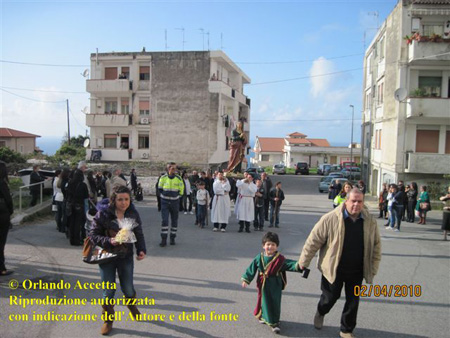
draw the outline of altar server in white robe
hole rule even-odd
[[[240,198],[237,212],[237,216],[239,221],[239,232],[243,232],[245,224],[245,231],[250,234],[250,224],[254,219],[254,198],[258,188],[253,181],[253,176],[248,174],[247,178],[237,181],[236,186],[240,189],[239,198]]]
[[[229,221],[229,217],[231,212],[231,206],[229,194],[231,186],[227,178],[223,176],[223,172],[219,172],[213,185],[214,197],[212,203],[211,220],[214,225],[213,231],[219,231],[219,224],[220,226],[220,231],[225,232],[226,227]]]

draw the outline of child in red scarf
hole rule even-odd
[[[286,275],[286,271],[302,272],[296,260],[287,259],[278,252],[279,239],[277,233],[267,232],[262,239],[262,246],[265,251],[256,256],[241,278],[242,282],[242,287],[249,285],[258,272],[257,280],[258,298],[254,314],[260,322],[269,325],[274,333],[279,333],[280,329],[279,325],[281,308],[281,301],[282,291],[287,283]]]

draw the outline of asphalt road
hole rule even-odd
[[[128,311],[125,306],[115,306],[122,318],[114,323],[113,337],[273,337],[270,328],[258,323],[252,314],[257,294],[254,283],[246,289],[240,288],[240,276],[261,249],[262,232],[237,233],[238,223],[231,217],[227,233],[214,233],[211,228],[200,229],[194,225],[194,216],[180,214],[179,231],[176,246],[158,247],[159,239],[160,217],[153,199],[149,198],[137,205],[144,223],[144,230],[147,246],[147,256],[142,262],[135,261],[134,284],[140,299],[148,298],[152,304],[138,307],[148,316],[144,322],[133,322],[127,319]],[[91,304],[92,300],[101,299],[102,290],[76,289],[77,283],[100,282],[98,267],[81,262],[81,247],[70,247],[64,236],[56,231],[54,221],[47,219],[35,223],[15,228],[10,232],[6,248],[7,266],[17,271],[14,275],[0,278],[0,337],[99,337],[101,321],[58,321],[32,320],[38,314],[69,314],[100,315],[100,306]],[[424,226],[406,223],[399,234],[385,230],[380,219],[379,225],[382,236],[383,256],[375,286],[380,290],[385,285],[400,289],[400,297],[370,296],[361,299],[357,327],[354,333],[359,337],[447,337],[450,330],[450,259],[450,242],[441,242],[440,212],[431,212],[429,224]],[[332,207],[327,195],[318,193],[317,187],[319,176],[271,176],[274,182],[281,181],[286,197],[281,209],[281,226],[277,231],[281,239],[280,251],[288,258],[297,259],[307,236],[317,220]],[[326,317],[324,329],[318,331],[313,328],[312,321],[320,294],[320,274],[315,267],[314,259],[309,278],[305,279],[294,273],[288,274],[288,285],[283,294],[281,335],[289,337],[339,337],[340,316],[343,306],[343,296]],[[24,301],[47,297],[66,300],[86,299],[87,305],[23,305]],[[60,283],[67,283],[65,288],[48,290],[30,289],[26,280]],[[14,278],[20,287],[11,290],[9,283]],[[409,297],[410,288],[418,295]],[[156,320],[155,315],[166,315],[163,322],[159,316]],[[119,285],[116,298],[122,297]],[[409,292],[401,297],[401,290]]]

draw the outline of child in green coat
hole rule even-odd
[[[287,282],[286,275],[286,271],[302,272],[297,262],[293,260],[287,259],[278,252],[279,240],[277,233],[267,232],[262,239],[262,245],[264,252],[256,256],[241,278],[242,284],[244,288],[251,283],[258,272],[257,280],[258,298],[254,314],[260,322],[269,325],[274,333],[280,333],[279,321],[280,323],[281,301],[282,292]]]

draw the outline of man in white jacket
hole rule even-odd
[[[230,214],[230,202],[229,193],[231,189],[231,186],[227,178],[223,176],[223,172],[219,172],[214,182],[213,187],[214,195],[212,203],[211,220],[214,225],[213,231],[219,231],[219,223],[221,232],[225,232],[226,227],[228,223]]]
[[[240,227],[238,232],[243,232],[245,224],[245,231],[250,234],[250,224],[254,219],[254,198],[256,193],[258,189],[256,185],[253,181],[253,175],[248,175],[245,179],[237,181],[236,186],[239,190],[239,194],[237,198],[239,199],[237,214],[237,219],[238,217]]]

